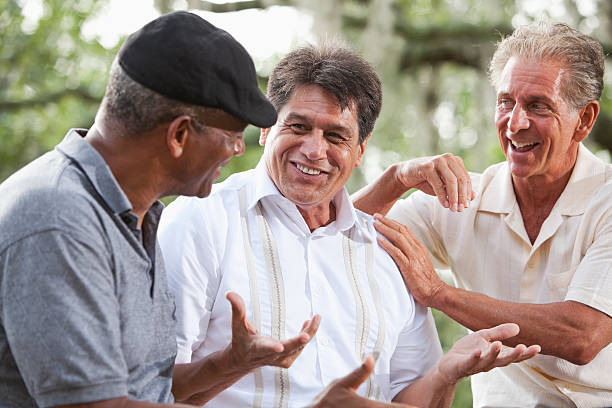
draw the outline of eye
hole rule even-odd
[[[509,109],[513,107],[514,103],[511,99],[507,98],[499,98],[497,104],[499,109]]]
[[[292,129],[295,131],[302,132],[306,130],[306,126],[300,123],[293,123],[289,125],[291,129]]]
[[[343,136],[339,134],[334,132],[331,132],[327,134],[328,139],[334,143],[338,143],[343,141],[345,140]]]
[[[532,103],[530,106],[532,110],[536,111],[544,111],[548,110],[548,106],[546,104],[540,103]]]

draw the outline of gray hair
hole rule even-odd
[[[534,61],[562,63],[566,71],[562,77],[561,90],[562,96],[569,105],[576,109],[583,108],[590,100],[599,100],[603,90],[604,56],[601,44],[589,36],[585,35],[563,23],[540,22],[519,27],[508,37],[499,42],[490,64],[489,71],[490,81],[497,90],[502,72],[511,56]]]
[[[162,95],[145,87],[128,76],[115,59],[110,69],[109,80],[102,104],[102,108],[106,115],[114,120],[125,129],[128,134],[135,135],[152,130],[157,126],[170,121],[181,115],[188,115],[192,117],[192,122],[198,131],[202,131],[205,125],[202,119],[207,110],[214,109],[184,103]]]
[[[307,85],[317,85],[329,92],[336,98],[341,109],[355,105],[359,131],[359,144],[372,132],[376,120],[380,112],[382,101],[381,81],[372,66],[362,57],[350,50],[339,45],[331,43],[327,43],[316,47],[311,45],[293,51],[284,57],[275,67],[269,78],[267,95],[277,112],[287,103],[292,93],[296,88]]]

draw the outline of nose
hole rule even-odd
[[[326,141],[322,131],[313,131],[308,134],[300,136],[302,138],[302,142],[300,147],[300,151],[310,160],[318,160],[326,158]]]
[[[244,139],[241,137],[234,142],[234,156],[238,156],[242,155],[245,151],[245,146]]]
[[[529,128],[529,120],[527,116],[527,113],[520,104],[517,103],[514,107],[511,113],[510,118],[508,122],[508,130],[513,133],[517,133],[518,131],[523,130]]]

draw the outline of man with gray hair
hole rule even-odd
[[[389,219],[377,215],[376,228],[389,239],[382,242],[398,264],[408,287],[418,301],[442,311],[472,331],[513,320],[522,327],[519,336],[503,341],[507,345],[538,343],[542,346],[542,354],[530,360],[474,376],[472,382],[475,407],[603,407],[612,405],[612,345],[612,187],[612,166],[601,161],[581,143],[592,129],[599,112],[599,99],[603,90],[604,55],[599,42],[563,24],[539,23],[521,27],[499,44],[490,66],[490,77],[497,93],[496,124],[499,141],[507,161],[489,167],[480,175],[468,176],[459,158],[447,154],[427,159],[418,159],[397,164],[388,169],[374,184],[363,189],[354,196],[356,206],[367,212],[389,213]],[[439,280],[429,257],[438,267],[452,269],[457,287],[452,287]],[[418,192],[392,206],[407,189],[424,183],[431,188],[421,188],[429,195]]]

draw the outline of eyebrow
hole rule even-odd
[[[541,94],[537,94],[533,95],[528,95],[527,98],[526,98],[528,102],[539,101],[543,101],[549,104],[549,105],[553,105],[555,103],[552,99],[545,95]],[[497,95],[497,99],[502,98],[509,97],[514,99],[510,93],[506,92],[502,92]]]
[[[284,121],[296,120],[307,123],[311,124],[311,120],[308,117],[294,112],[290,112],[286,117]],[[345,126],[336,123],[332,123],[325,127],[327,131],[337,131],[346,133],[350,133],[351,129]]]

